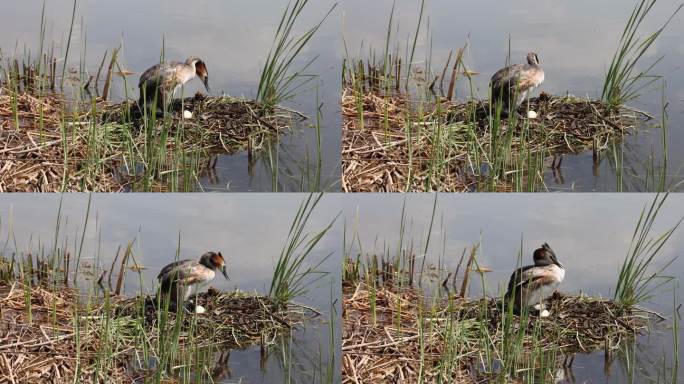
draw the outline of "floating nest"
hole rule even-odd
[[[222,349],[241,349],[262,343],[266,340],[272,340],[275,336],[296,326],[301,324],[308,318],[315,315],[310,309],[292,305],[280,309],[269,297],[249,295],[242,292],[222,292],[211,288],[206,292],[198,294],[196,304],[202,306],[206,312],[194,318],[186,315],[183,319],[185,327],[189,327],[191,323],[196,320],[196,333],[201,336],[202,341],[196,346],[216,346]],[[128,317],[136,319],[143,317],[148,327],[153,328],[158,326],[159,316],[156,308],[158,303],[151,297],[144,297],[142,304],[140,297],[124,299],[117,303],[114,318]],[[169,312],[170,317],[169,322],[174,323],[176,316],[173,312]]]
[[[610,139],[629,133],[635,129],[639,120],[639,115],[646,116],[641,112],[623,107],[611,111],[602,101],[580,98],[570,95],[563,97],[554,96],[543,92],[536,98],[532,98],[518,109],[515,118],[504,119],[503,133],[508,132],[510,123],[515,123],[514,130],[519,133],[524,130],[528,133],[523,137],[517,134],[512,144],[514,151],[521,148],[521,139],[525,139],[526,150],[534,152],[546,151],[553,154],[577,153],[598,148],[605,148]],[[461,122],[475,120],[477,124],[477,131],[485,135],[490,131],[489,105],[482,102],[469,102],[465,103],[447,103],[446,108],[446,119],[448,123],[457,124]],[[521,117],[529,110],[537,113],[538,117],[533,119]]]
[[[558,368],[566,364],[568,355],[577,352],[589,352],[604,349],[609,352],[620,347],[622,341],[630,339],[646,330],[651,322],[651,313],[644,310],[621,310],[613,301],[583,296],[571,296],[556,292],[550,300],[550,316],[542,319],[531,314],[527,323],[521,324],[521,318],[513,315],[513,323],[505,327],[502,319],[500,301],[495,299],[476,300],[456,298],[425,304],[426,298],[417,290],[396,290],[383,286],[370,290],[363,282],[356,285],[344,284],[343,341],[343,383],[416,382],[420,376],[424,382],[452,382],[475,383],[494,379],[496,374],[483,372],[480,364],[486,353],[483,347],[499,350],[521,327],[525,327],[522,345],[523,354],[536,350],[553,351],[558,358],[553,362]],[[541,336],[534,331],[540,327],[545,330]]]
[[[476,189],[481,170],[472,165],[488,162],[482,155],[488,153],[493,142],[506,143],[510,156],[540,154],[545,157],[568,153],[577,153],[589,150],[600,151],[606,148],[610,140],[619,138],[633,130],[646,115],[642,112],[624,108],[609,110],[602,102],[569,96],[559,97],[544,93],[529,101],[529,109],[539,114],[536,119],[526,118],[527,102],[510,119],[504,118],[493,128],[487,103],[482,101],[454,102],[441,100],[430,105],[412,103],[407,95],[400,93],[385,94],[372,88],[361,93],[351,87],[345,87],[342,98],[343,129],[342,146],[343,176],[342,188],[347,192],[441,191],[461,192]]]
[[[38,383],[71,382],[77,373],[81,383],[120,382],[142,381],[156,374],[154,367],[135,367],[134,358],[143,347],[139,344],[143,339],[150,345],[158,345],[171,334],[177,316],[170,312],[164,329],[160,329],[156,312],[149,306],[151,299],[112,296],[107,304],[103,298],[94,303],[92,299],[86,300],[75,290],[67,288],[51,289],[38,285],[28,287],[19,282],[0,285],[0,383]],[[177,356],[185,350],[192,351],[205,347],[212,351],[227,351],[261,344],[263,349],[279,334],[287,332],[315,314],[311,309],[290,305],[280,309],[267,297],[235,292],[222,292],[212,289],[199,296],[198,301],[208,312],[195,316],[184,316],[177,346]],[[219,358],[219,363],[225,368],[227,362]],[[175,382],[172,376],[163,382]],[[136,331],[144,328],[144,338],[140,333]]]
[[[155,118],[155,125],[145,123],[135,102],[114,103],[102,101],[79,103],[68,100],[62,94],[50,93],[39,95],[23,91],[15,92],[0,84],[0,140],[4,143],[0,150],[0,192],[51,192],[74,191],[113,192],[136,190],[141,186],[150,191],[166,191],[173,175],[193,180],[205,173],[210,173],[215,165],[215,154],[242,151],[257,151],[262,148],[267,138],[287,130],[300,115],[295,112],[278,108],[266,111],[253,101],[224,97],[209,97],[201,95],[175,101],[166,117]],[[155,164],[154,172],[140,172],[144,164]],[[157,148],[156,153],[143,153],[143,149]],[[183,118],[185,109],[193,114],[191,118]]]
[[[283,132],[293,125],[295,117],[305,118],[293,111],[281,108],[266,111],[256,101],[235,98],[227,96],[213,97],[198,93],[193,97],[175,99],[170,106],[166,118],[158,111],[155,117],[156,130],[168,129],[171,134],[182,127],[184,135],[188,144],[201,145],[204,149],[230,153],[246,150],[255,150],[260,148],[266,138]],[[146,123],[141,110],[134,100],[103,106],[98,117],[100,124],[127,124],[142,132]],[[149,110],[147,120],[151,120]],[[184,116],[189,111],[190,117]]]

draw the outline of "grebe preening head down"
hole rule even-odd
[[[534,250],[534,265],[525,266],[517,269],[512,275],[509,282],[507,292],[505,296],[505,301],[507,305],[512,305],[514,314],[519,314],[523,308],[534,307],[539,310],[542,317],[550,315],[544,308],[544,301],[552,295],[556,287],[563,281],[565,273],[564,267],[558,260],[555,254],[548,244],[544,243],[541,248]]]
[[[169,298],[169,308],[175,310],[178,305],[182,305],[193,295],[205,287],[215,276],[215,271],[220,270],[226,279],[229,279],[226,269],[226,264],[221,252],[207,252],[201,256],[200,261],[190,260],[182,260],[169,264],[162,268],[158,276],[160,284],[160,291],[162,299]],[[198,306],[195,310],[199,313],[203,312],[203,308]]]
[[[150,109],[156,99],[157,109],[165,109],[171,101],[175,91],[183,85],[196,77],[200,78],[206,88],[207,92],[211,92],[208,82],[208,72],[204,61],[197,57],[191,56],[184,63],[178,62],[162,62],[148,69],[141,75],[138,86],[140,90],[139,105],[141,109],[146,106]]]
[[[501,103],[501,112],[503,116],[508,116],[511,109],[515,110],[519,107],[532,90],[542,84],[545,78],[545,74],[539,63],[539,59],[536,53],[532,52],[527,54],[527,65],[515,64],[501,69],[492,76],[490,83],[492,110],[497,103]]]

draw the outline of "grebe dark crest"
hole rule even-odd
[[[505,296],[505,300],[508,305],[513,305],[513,312],[518,315],[523,308],[534,307],[539,310],[542,317],[550,315],[545,308],[544,301],[550,297],[558,285],[563,281],[565,273],[564,267],[558,260],[555,254],[548,244],[544,243],[541,248],[534,250],[534,265],[524,266],[514,271],[509,281],[507,292]]]
[[[156,99],[157,109],[166,108],[171,101],[175,91],[183,85],[198,76],[209,93],[210,89],[208,82],[208,72],[204,61],[197,57],[192,56],[188,58],[184,63],[178,62],[162,62],[148,69],[141,75],[138,86],[140,90],[139,104],[142,109],[146,104],[149,108]]]
[[[527,65],[515,64],[501,69],[493,75],[490,82],[492,103],[501,103],[502,113],[505,116],[509,115],[510,108],[517,109],[533,89],[541,85],[545,79],[545,75],[543,70],[539,64],[539,59],[536,53],[532,52],[527,54]]]
[[[226,279],[229,279],[226,269],[226,264],[221,252],[207,252],[201,256],[200,261],[190,260],[182,260],[169,264],[162,268],[158,276],[162,298],[170,297],[170,308],[174,309],[183,304],[192,296],[204,288],[211,281],[215,278],[215,271],[220,270]],[[197,306],[195,311],[199,313],[203,312],[203,307]]]

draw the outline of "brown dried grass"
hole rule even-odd
[[[85,313],[78,303],[78,296],[75,291],[67,289],[54,291],[38,286],[30,288],[30,297],[32,321],[29,321],[24,292],[24,286],[20,283],[16,282],[10,285],[0,285],[0,379],[0,383],[48,383],[72,381],[78,370],[79,382],[92,383],[109,381],[124,382],[124,365],[104,371],[94,369],[96,356],[101,337],[96,329],[88,328],[78,330],[81,347],[80,354],[76,350],[76,319]],[[100,314],[102,307],[94,308],[91,314]]]
[[[77,191],[85,189],[97,192],[122,190],[123,185],[115,179],[112,172],[103,171],[96,173],[86,172],[81,166],[87,157],[87,129],[83,129],[81,124],[73,124],[65,142],[61,128],[67,119],[74,119],[74,115],[69,112],[66,100],[58,94],[49,94],[39,97],[26,93],[13,94],[5,88],[0,87],[0,139],[4,145],[0,150],[0,192],[40,192]],[[15,101],[20,128],[15,127],[15,115],[12,108]]]

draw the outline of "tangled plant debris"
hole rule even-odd
[[[166,117],[148,116],[144,117],[135,102],[112,103],[98,99],[91,102],[77,103],[55,93],[37,94],[4,86],[0,90],[0,132],[4,145],[0,151],[0,191],[10,192],[94,191],[99,192],[192,190],[197,188],[197,178],[214,167],[216,154],[246,151],[250,154],[261,149],[268,138],[286,131],[302,116],[293,111],[278,108],[270,109],[266,114],[255,101],[223,97],[211,97],[200,95],[175,101]]]
[[[141,365],[140,359],[145,350],[153,362],[169,359],[172,365],[189,365],[188,369],[199,368],[210,363],[197,360],[197,350],[205,350],[208,355],[205,359],[213,361],[216,354],[261,344],[263,350],[277,335],[288,332],[316,314],[309,308],[293,305],[275,307],[268,297],[240,292],[222,292],[212,289],[199,295],[197,302],[207,309],[207,313],[196,316],[187,313],[178,321],[175,313],[154,311],[144,297],[130,298],[112,295],[109,299],[87,297],[75,290],[63,287],[53,289],[40,285],[27,286],[19,281],[0,284],[0,371],[1,382],[21,382],[50,383],[55,379],[71,381],[76,377],[83,383],[122,382],[151,378],[161,374],[165,382],[175,382],[174,375],[181,372],[158,372],[159,367]],[[171,343],[174,357],[165,356],[164,348],[157,350],[153,346]],[[227,363],[220,358],[218,364],[225,368]],[[176,332],[172,342],[167,339]]]
[[[634,130],[640,122],[648,117],[645,113],[624,107],[609,109],[603,102],[570,96],[558,97],[543,93],[523,104],[516,115],[506,118],[491,110],[487,102],[479,101],[456,102],[438,98],[436,102],[426,103],[412,101],[410,96],[400,92],[386,92],[373,87],[360,87],[349,84],[342,95],[343,130],[342,149],[344,190],[350,192],[443,191],[459,192],[482,189],[483,180],[495,173],[520,173],[522,168],[535,168],[527,163],[537,155],[542,162],[547,157],[592,150],[597,153],[607,148],[610,140],[618,139]],[[510,190],[511,181],[502,176],[496,186],[496,190]],[[536,118],[525,117],[527,110],[536,112]]]
[[[414,381],[421,379],[425,382],[451,382],[475,383],[497,378],[502,372],[489,372],[481,366],[493,354],[504,360],[512,344],[519,345],[521,355],[533,355],[537,349],[552,354],[553,365],[561,369],[571,363],[571,354],[575,352],[588,352],[607,348],[606,353],[618,348],[622,343],[647,329],[652,320],[652,313],[638,309],[622,310],[613,301],[585,296],[571,296],[556,292],[550,300],[551,317],[545,318],[531,316],[521,329],[522,319],[502,313],[500,299],[471,299],[454,296],[447,299],[432,300],[416,289],[406,288],[402,289],[388,285],[377,286],[361,283],[344,285],[343,381],[348,383]],[[537,361],[524,369],[536,369]],[[540,327],[544,329],[543,336],[537,334]]]

